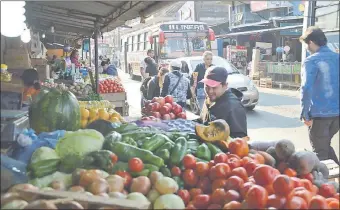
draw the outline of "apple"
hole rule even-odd
[[[144,117],[140,119],[143,121],[149,121],[151,119],[148,117]]]
[[[146,102],[145,100],[145,105],[143,106],[147,107],[151,102],[152,101],[148,100]]]
[[[149,116],[149,119],[154,121],[155,120],[157,119],[153,116]]]
[[[168,114],[164,114],[162,117],[163,120],[171,120],[171,116]]]
[[[171,107],[177,106],[175,105],[179,105],[175,102],[174,102],[170,104],[173,106]]]
[[[165,103],[167,104],[163,105],[169,107],[170,112],[171,111],[173,107],[172,106],[170,103]]]
[[[173,119],[171,120],[176,119],[176,115],[175,114],[171,112],[170,114],[169,112],[170,118]]]
[[[160,107],[164,106],[165,104],[165,99],[163,97],[160,97],[156,98],[156,103],[157,101],[160,105]]]
[[[158,112],[153,112],[153,114],[152,115],[156,118],[161,118],[161,114]]]
[[[155,111],[159,111],[160,107],[161,107],[159,103],[158,102],[154,102],[152,107],[152,111],[155,112]]]
[[[183,111],[183,110],[181,106],[177,104],[174,106],[173,107],[172,112],[177,116],[179,116],[177,115]]]
[[[154,97],[151,102],[153,103],[157,101],[158,97]]]
[[[173,97],[171,95],[167,95],[164,99],[165,99],[165,103],[167,103],[172,104],[173,102]]]
[[[164,106],[161,107],[159,111],[162,115],[169,114],[170,110],[169,107],[164,105]]]
[[[152,111],[154,105],[152,104],[154,103],[150,103],[146,106],[146,110],[150,112],[151,111]]]
[[[176,116],[179,118],[186,119],[186,113],[185,112],[181,112]]]

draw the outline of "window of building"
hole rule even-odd
[[[319,27],[324,30],[330,30],[339,29],[339,13],[340,5],[338,1],[317,1],[316,4],[315,17],[316,15],[315,24],[315,25]]]

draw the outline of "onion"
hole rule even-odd
[[[156,199],[160,196],[160,193],[155,189],[151,189],[148,194],[147,196],[148,200],[152,203],[154,203]]]
[[[127,197],[128,196],[120,192],[111,192],[107,195],[109,195],[109,197],[113,198],[126,199]]]
[[[131,192],[139,192],[143,194],[143,195],[147,195],[150,190],[151,186],[151,183],[149,178],[145,176],[139,176],[141,177],[134,178],[132,181],[132,183],[130,189]]]
[[[128,200],[132,200],[136,201],[140,203],[147,203],[149,202],[147,198],[141,193],[137,192],[133,192],[133,193],[128,194],[127,198]]]
[[[161,195],[155,202],[154,205],[154,209],[185,209],[185,205],[183,201],[179,196],[172,194]]]
[[[178,191],[179,188],[177,182],[171,178],[167,177],[164,177],[160,179],[156,182],[155,188],[159,193],[163,195],[166,194],[172,194]]]
[[[124,178],[123,178],[120,176],[116,175],[112,175],[112,176],[107,177],[107,179],[106,179],[108,183],[109,187],[109,192],[122,192],[122,191],[124,188]]]
[[[101,193],[105,193],[109,190],[109,186],[108,182],[104,179],[103,178],[99,178],[95,180],[90,184],[89,191],[95,195],[97,195]]]
[[[150,173],[149,177],[152,185],[156,184],[156,183],[159,179],[164,177],[165,176],[161,173],[157,171],[154,171]]]

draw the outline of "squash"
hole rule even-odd
[[[289,159],[291,155],[295,152],[295,147],[293,143],[289,140],[283,139],[278,141],[275,146],[275,150],[278,158],[283,161],[285,161]]]
[[[265,160],[265,164],[270,166],[275,167],[276,163],[276,160],[271,155],[266,152],[260,151],[258,151],[259,154],[263,156]]]
[[[277,156],[275,149],[275,147],[269,147],[266,151],[266,153],[270,154],[275,160],[277,164],[279,162],[279,158]]]
[[[209,125],[207,126],[200,124],[196,124],[195,129],[196,135],[202,139],[202,140],[210,142],[219,141],[227,141],[230,135],[230,128],[226,121],[222,119],[218,119],[209,123]]]
[[[304,175],[310,173],[320,162],[318,158],[315,153],[308,151],[297,151],[299,152],[295,152],[289,159],[288,163],[290,168],[296,170],[298,175]]]
[[[251,150],[252,149],[259,151],[267,151],[267,149],[271,147],[275,147],[275,146],[278,141],[251,141],[248,143]]]
[[[321,162],[319,162],[319,163],[315,165],[314,169],[319,172],[321,172],[324,178],[327,179],[328,179],[329,175],[329,170],[325,164]]]

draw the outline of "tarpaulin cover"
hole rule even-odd
[[[177,119],[175,120],[163,120],[159,122],[153,121],[135,121],[136,124],[141,127],[145,127],[150,126],[155,127],[162,130],[170,132],[173,131],[191,132],[195,132],[195,128],[196,122],[189,120],[181,119]]]

